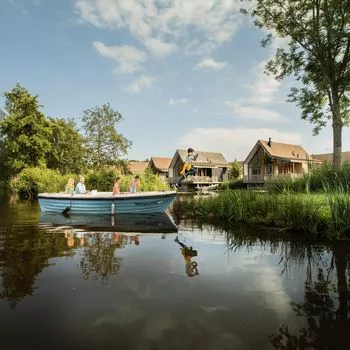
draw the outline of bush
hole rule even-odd
[[[11,187],[18,193],[21,198],[31,198],[36,197],[38,193],[45,192],[58,192],[63,190],[68,176],[63,176],[51,169],[35,167],[36,168],[26,168],[21,171],[17,176],[11,179]]]
[[[79,176],[75,174],[61,175],[57,172],[51,169],[35,167],[36,168],[25,168],[15,177],[10,180],[10,188],[16,192],[22,198],[31,198],[36,197],[38,193],[47,192],[60,192],[64,191],[68,178],[75,178],[75,185],[79,180]],[[86,185],[86,189],[108,192],[112,191],[115,180],[118,175],[121,179],[121,192],[129,192],[129,187],[132,177],[131,175],[120,175],[119,171],[114,169],[102,169],[98,171],[93,171],[85,175]],[[150,171],[146,170],[143,174],[139,175],[140,179],[141,191],[161,191],[170,189],[168,184],[161,178]]]
[[[243,179],[239,179],[239,180],[226,181],[220,184],[219,189],[221,190],[225,190],[242,189],[246,189],[246,185],[243,183]]]
[[[86,188],[90,190],[96,189],[99,191],[109,192],[112,191],[115,180],[117,176],[120,176],[120,174],[117,170],[109,169],[101,169],[101,170],[93,172],[90,173],[85,176],[86,184]]]

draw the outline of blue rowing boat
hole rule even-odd
[[[39,193],[38,198],[39,204],[42,212],[57,212],[73,214],[129,214],[152,213],[164,213],[172,203],[176,196],[176,191],[151,192],[125,193],[114,195],[110,192],[101,192],[93,191],[86,194],[75,194],[71,195],[62,193]]]

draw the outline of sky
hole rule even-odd
[[[264,73],[264,65],[282,42],[276,39],[270,48],[261,48],[260,43],[267,33],[254,27],[250,18],[241,14],[239,10],[243,5],[239,0],[0,0],[0,94],[0,108],[4,103],[3,93],[19,83],[37,96],[47,116],[73,118],[80,128],[83,110],[109,102],[124,118],[117,129],[133,143],[127,159],[142,160],[153,156],[172,157],[177,149],[193,148],[199,151],[221,152],[228,161],[244,160],[258,139],[300,144],[311,154],[332,152],[332,134],[330,125],[317,136],[312,135],[312,124],[300,119],[301,112],[295,104],[286,102],[288,92],[294,82],[291,78],[280,82]],[[345,128],[343,134],[343,151],[350,150],[350,130]]]

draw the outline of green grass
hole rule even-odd
[[[226,221],[232,224],[238,223],[274,226],[285,230],[310,234],[326,234],[330,237],[340,236],[350,229],[350,195],[346,192],[334,191],[326,193],[312,194],[303,194],[286,192],[281,194],[275,193],[259,193],[251,191],[241,190],[232,191],[228,190],[220,193],[217,197],[201,197],[197,199],[187,199],[182,202],[182,215],[186,217],[196,217],[205,220],[213,220]]]

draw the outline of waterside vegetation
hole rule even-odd
[[[25,168],[15,177],[11,178],[10,185],[12,192],[18,194],[20,198],[27,199],[36,197],[38,193],[45,192],[60,192],[64,191],[65,186],[69,178],[74,178],[76,184],[79,180],[79,174],[69,174],[63,175],[54,170],[45,168],[33,167],[35,168]],[[119,169],[110,169],[107,168],[99,170],[92,170],[84,174],[86,189],[110,192],[112,190],[116,177],[120,177],[120,187],[122,192],[127,192],[129,189],[129,185],[132,178],[131,174],[121,174]],[[140,179],[140,189],[143,191],[157,191],[168,190],[169,186],[159,177],[147,169],[143,174],[139,175]]]
[[[290,231],[334,238],[350,237],[350,164],[345,164],[340,168],[335,168],[330,165],[326,164],[309,175],[297,181],[271,182],[265,191],[237,189],[236,183],[226,185],[225,190],[219,192],[218,196],[210,197],[185,198],[181,203],[182,209],[182,216],[199,218],[207,222],[217,220],[226,221],[232,224],[239,223],[277,227],[284,231]]]

